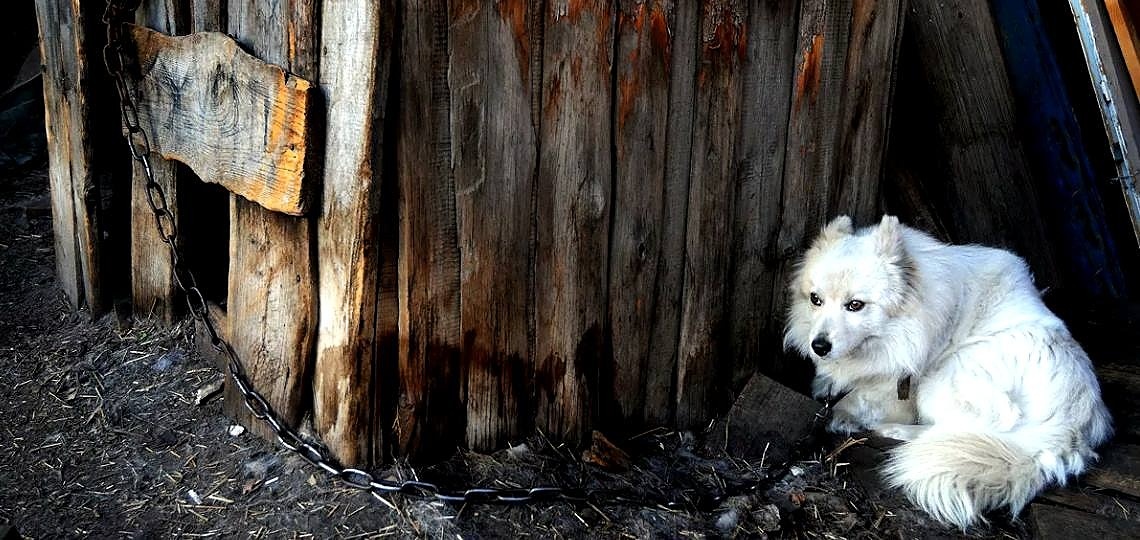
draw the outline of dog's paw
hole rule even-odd
[[[842,410],[835,410],[831,419],[828,425],[828,431],[838,434],[848,435],[859,432],[865,431],[865,426],[858,419]]]

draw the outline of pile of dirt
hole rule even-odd
[[[832,441],[805,455],[778,478],[772,478],[773,463],[741,459],[703,445],[701,435],[659,429],[616,443],[630,458],[609,471],[581,460],[581,452],[536,436],[489,456],[461,451],[446,462],[422,469],[399,462],[374,473],[388,480],[422,479],[456,490],[473,486],[511,488],[553,485],[582,490],[604,490],[605,495],[589,503],[557,501],[520,505],[456,505],[397,495],[378,500],[337,481],[290,452],[254,437],[225,417],[215,391],[223,375],[193,349],[192,328],[185,323],[170,327],[72,312],[55,282],[50,215],[43,170],[20,174],[0,174],[0,384],[6,420],[0,427],[0,525],[11,524],[25,537],[340,537],[345,538],[414,537],[487,538],[550,537],[730,537],[877,538],[955,536],[957,532],[937,526],[890,494],[867,491],[866,471],[846,464],[856,441]],[[978,536],[1023,536],[1020,527],[1007,524],[978,532]]]

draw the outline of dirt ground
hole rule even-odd
[[[395,495],[382,502],[339,483],[291,453],[235,428],[222,412],[218,397],[198,404],[198,394],[222,380],[222,374],[194,352],[189,324],[167,328],[145,322],[120,321],[112,315],[95,320],[70,309],[55,280],[50,208],[44,169],[0,173],[0,380],[3,420],[0,424],[0,526],[13,525],[24,538],[165,538],[169,537],[338,538],[422,537],[441,538],[703,538],[899,538],[955,536],[957,532],[932,524],[895,496],[864,492],[868,470],[846,464],[844,451],[823,460],[827,446],[808,453],[779,481],[760,482],[772,465],[704,450],[700,435],[659,430],[617,444],[632,455],[632,466],[623,472],[609,473],[582,462],[576,449],[557,447],[540,437],[489,456],[459,451],[449,462],[425,469],[397,463],[375,473],[386,479],[422,478],[453,488],[553,485],[620,490],[636,499],[678,501],[676,507],[613,501],[585,504],[552,502],[524,505],[452,505]],[[1022,537],[1025,528],[1015,521],[972,532],[974,537]]]

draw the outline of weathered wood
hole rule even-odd
[[[140,124],[146,129],[153,150],[166,158],[187,164],[203,181],[221,184],[228,190],[273,211],[299,215],[306,212],[313,179],[306,170],[312,114],[312,83],[245,53],[234,40],[220,33],[200,33],[176,38],[141,27],[133,27],[130,32],[136,46],[141,79],[138,83]]]
[[[531,271],[531,235],[537,144],[530,111],[530,56],[542,53],[531,48],[530,10],[541,9],[540,2],[501,3],[496,6],[479,2],[456,2],[451,5],[448,41],[451,132],[462,135],[453,139],[450,166],[455,183],[461,273],[461,321],[466,403],[466,446],[478,451],[489,451],[534,430],[527,393],[531,357],[527,305],[531,297],[525,284]]]
[[[1095,538],[1099,540],[1120,539],[1132,539],[1140,535],[1140,526],[1132,522],[1105,517],[1057,506],[1034,503],[1029,506],[1027,520],[1031,526],[1036,538],[1043,540],[1067,540],[1075,538]]]
[[[382,460],[381,422],[377,406],[377,363],[375,343],[379,263],[377,219],[382,161],[384,112],[391,49],[392,3],[325,0],[322,5],[321,30],[320,88],[324,92],[329,127],[325,147],[322,206],[317,218],[317,258],[319,282],[319,320],[315,366],[313,373],[314,425],[322,440],[343,464],[372,465]]]
[[[758,461],[762,459],[767,466],[776,466],[792,458],[793,444],[808,434],[813,418],[820,407],[818,403],[806,396],[790,389],[761,374],[755,374],[748,382],[725,417],[713,424],[705,441],[710,450],[723,451],[734,457]]]
[[[726,283],[730,261],[736,173],[736,152],[740,129],[742,73],[747,47],[746,7],[743,2],[701,2],[693,135],[686,231],[685,265],[681,309],[681,320],[675,391],[677,426],[686,429],[702,428],[715,413],[728,405],[730,393],[724,392],[731,365],[720,362],[726,352],[728,305]]]
[[[612,102],[613,13],[609,3],[600,1],[566,2],[547,2],[544,30],[543,99],[537,181],[535,295],[536,320],[535,371],[537,390],[537,427],[558,440],[579,441],[584,437],[591,421],[591,400],[596,398],[597,375],[603,352],[607,294],[606,280],[612,180],[610,107]]]
[[[926,208],[948,227],[948,240],[1005,246],[1027,258],[1041,288],[1058,284],[1058,275],[1050,243],[1041,221],[1038,197],[1017,130],[1011,88],[1001,56],[992,52],[1000,49],[988,1],[971,0],[954,3],[911,2],[907,11],[903,48],[912,54],[904,70],[911,70],[911,81],[900,87],[895,104],[895,117],[905,120],[894,132],[892,153],[902,157],[913,170],[901,176],[918,180]],[[915,212],[908,208],[891,208],[904,216]]]
[[[456,188],[451,169],[450,95],[448,85],[448,15],[446,3],[439,0],[423,0],[403,3],[401,45],[400,104],[397,141],[397,162],[401,207],[399,262],[400,334],[399,377],[402,383],[395,423],[396,445],[403,454],[428,459],[449,455],[463,436],[463,418],[460,390],[461,315],[460,310],[461,280],[457,225]]]
[[[842,86],[833,90],[842,96],[835,144],[838,157],[835,172],[835,187],[831,191],[829,214],[844,213],[859,220],[870,221],[880,214],[880,187],[887,147],[897,59],[901,43],[907,0],[876,0],[852,3],[852,7]]]
[[[270,211],[236,195],[230,199],[230,260],[227,314],[231,322],[231,344],[240,359],[253,386],[259,390],[282,419],[291,425],[297,425],[309,405],[304,401],[308,391],[317,317],[311,221]],[[314,1],[300,1],[266,7],[260,2],[230,0],[228,16],[229,32],[257,57],[313,80],[318,79],[314,21],[317,15]],[[249,416],[232,384],[226,383],[226,412],[262,436],[270,436],[269,429]]]
[[[632,429],[648,420],[658,424],[671,420],[670,400],[662,395],[671,391],[676,353],[663,347],[661,341],[674,348],[679,313],[676,302],[682,258],[680,242],[671,247],[671,238],[683,239],[683,222],[666,210],[670,206],[683,205],[687,173],[682,184],[668,184],[665,172],[669,151],[667,125],[680,111],[671,107],[669,98],[674,37],[673,6],[662,2],[621,1],[616,30],[616,104],[614,123],[615,171],[612,227],[609,264],[609,323],[613,357],[602,373],[608,383],[602,389],[613,402],[613,413],[601,417],[608,429]],[[691,86],[691,70],[689,76],[680,76]]]
[[[131,297],[134,318],[161,320],[169,325],[181,309],[176,303],[177,295],[169,249],[162,239],[148,201],[146,185],[149,180],[143,167],[138,161],[132,161],[131,200],[131,234],[130,243]],[[138,24],[175,35],[184,29],[178,15],[178,7],[173,0],[164,0],[140,5],[135,19]],[[181,225],[179,206],[179,168],[177,163],[163,159],[153,152],[149,157],[153,179],[162,188],[175,223]],[[148,106],[153,103],[149,98],[156,92],[156,88],[136,79],[133,88],[139,110],[139,123],[144,129],[152,150],[156,149],[156,134]],[[137,32],[141,27],[133,27]]]
[[[227,27],[226,19],[227,17],[227,0],[190,0],[190,24],[189,31],[194,32],[212,31],[223,32]]]
[[[1056,487],[1044,492],[1039,496],[1038,501],[1045,502],[1054,505],[1063,506],[1106,517],[1140,522],[1140,503],[1125,497],[1111,495],[1095,488],[1083,487]]]
[[[1131,81],[1134,94],[1140,100],[1140,27],[1140,1],[1134,0],[1105,0],[1105,6],[1128,73]]]
[[[1140,445],[1124,444],[1115,444],[1102,450],[1102,459],[1093,466],[1083,479],[1084,483],[1104,489],[1110,489],[1134,497],[1140,498]]]
[[[773,244],[780,227],[780,202],[782,196],[787,125],[790,107],[798,18],[798,5],[794,2],[761,2],[749,4],[747,58],[744,66],[741,113],[740,147],[737,152],[738,167],[730,281],[731,292],[728,322],[728,354],[733,361],[732,388],[740,387],[757,367],[770,367],[782,333],[780,313],[773,306],[773,299],[786,287],[776,279],[780,261]]]
[[[46,130],[49,160],[48,164],[53,220],[56,272],[64,293],[76,308],[87,307],[93,315],[104,311],[102,280],[99,271],[98,187],[93,162],[93,125],[90,99],[93,94],[91,71],[101,68],[94,61],[100,57],[97,46],[92,46],[93,34],[89,34],[89,20],[100,16],[96,10],[82,7],[78,2],[63,3],[52,0],[36,0],[35,6],[39,28],[41,61],[44,67],[43,78]]]
[[[674,38],[670,49],[668,103],[669,115],[666,122],[664,173],[663,224],[659,265],[660,276],[656,278],[657,320],[652,330],[645,386],[645,420],[648,425],[673,425],[676,412],[675,391],[677,382],[678,348],[681,324],[682,292],[686,262],[686,220],[681,218],[687,213],[693,146],[697,66],[700,58],[700,9],[696,2],[674,4]]]

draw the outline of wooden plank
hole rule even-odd
[[[670,73],[665,142],[663,218],[659,275],[656,279],[657,319],[652,331],[645,385],[645,422],[656,425],[673,425],[676,413],[675,391],[677,376],[683,288],[687,245],[685,216],[688,208],[696,98],[696,76],[700,53],[700,6],[695,2],[684,2],[674,6],[673,42],[670,51]]]
[[[757,367],[771,368],[773,352],[778,350],[782,331],[777,310],[773,308],[773,299],[783,292],[784,284],[776,280],[781,260],[773,247],[779,229],[788,117],[790,111],[799,9],[796,2],[761,2],[750,5],[748,24],[747,60],[744,65],[741,114],[743,129],[740,135],[739,161],[730,276],[729,357],[733,359],[732,388],[738,388]]]
[[[1105,448],[1101,452],[1101,460],[1097,462],[1083,478],[1084,483],[1090,485],[1119,492],[1132,497],[1140,498],[1140,445],[1126,444],[1115,444]]]
[[[230,258],[227,314],[230,323],[231,343],[252,383],[285,422],[296,427],[308,408],[306,401],[315,336],[316,318],[315,278],[312,257],[313,243],[311,221],[270,211],[243,198],[231,197],[230,220]],[[314,22],[317,15],[314,1],[308,0],[267,6],[252,0],[228,2],[229,33],[255,56],[312,80],[318,78]],[[226,413],[265,438],[271,435],[266,427],[249,416],[232,383],[226,383]]]
[[[153,150],[166,158],[187,164],[201,180],[217,184],[272,211],[300,215],[306,212],[313,179],[306,172],[311,121],[312,83],[245,53],[234,40],[220,33],[199,33],[183,37],[173,37],[135,26],[130,31],[137,49],[141,76],[138,87],[140,124],[147,130]]]
[[[1140,526],[1132,522],[1104,517],[1067,508],[1035,503],[1028,508],[1028,519],[1036,538],[1043,540],[1067,540],[1075,538],[1096,538],[1100,540],[1117,539],[1131,539],[1140,536]]]
[[[448,41],[451,132],[457,134],[451,149],[451,168],[455,183],[461,273],[461,320],[467,420],[466,446],[477,451],[491,451],[533,430],[527,394],[531,356],[527,312],[530,291],[522,285],[528,281],[532,251],[531,235],[537,144],[529,104],[531,55],[542,53],[531,48],[530,10],[541,9],[540,2],[499,3],[496,8],[477,2],[451,4]]]
[[[161,320],[169,325],[181,310],[176,301],[178,295],[174,281],[172,262],[168,252],[169,248],[161,238],[153,212],[149,206],[146,186],[149,179],[140,163],[132,160],[131,201],[131,239],[130,243],[131,295],[134,318]],[[177,3],[172,0],[165,0],[140,5],[135,18],[136,23],[175,35],[181,30]],[[154,181],[162,188],[175,223],[180,225],[178,177],[180,172],[177,163],[163,159],[156,153],[152,152],[149,158]],[[157,90],[154,86],[136,78],[131,81],[139,111],[139,124],[144,129],[152,151],[156,149],[157,134],[147,98]],[[138,27],[133,27],[128,33],[128,40],[137,35]]]
[[[665,170],[670,148],[667,127],[679,111],[669,106],[670,76],[675,32],[673,6],[660,1],[649,2],[627,1],[620,3],[616,30],[616,106],[614,122],[615,172],[609,270],[609,321],[613,353],[612,361],[603,368],[604,399],[612,399],[612,413],[601,417],[610,433],[637,428],[652,416],[652,423],[664,423],[671,417],[669,399],[659,400],[662,390],[671,391],[676,353],[662,348],[657,339],[674,346],[679,313],[675,302],[681,267],[681,251],[669,253],[671,234],[683,238],[683,220],[665,210],[670,205],[683,205],[687,173],[682,184],[668,184]]]
[[[461,325],[460,302],[461,290],[455,183],[451,170],[450,95],[448,85],[448,14],[445,2],[434,0],[403,3],[400,83],[399,94],[402,98],[398,114],[397,157],[400,197],[399,297],[400,301],[400,393],[395,426],[396,445],[402,453],[425,460],[449,455],[461,439],[464,430],[460,377]]]
[[[755,374],[747,383],[725,417],[713,424],[705,444],[711,451],[722,451],[733,457],[758,461],[762,459],[767,466],[776,466],[792,458],[793,444],[809,434],[813,419],[821,406],[812,399],[792,390],[761,374]]]
[[[1131,82],[1133,92],[1140,100],[1140,31],[1137,26],[1140,21],[1140,1],[1134,0],[1105,0],[1105,6]]]
[[[728,405],[729,393],[723,391],[732,365],[720,361],[726,352],[728,299],[726,286],[731,250],[736,171],[736,149],[740,132],[741,88],[747,48],[746,8],[743,2],[710,2],[701,3],[699,49],[686,232],[685,265],[681,309],[681,320],[675,393],[677,426],[683,429],[702,428],[715,413]]]
[[[895,84],[896,66],[900,48],[907,4],[907,0],[878,0],[853,3],[843,77],[843,89],[835,89],[842,95],[837,137],[836,187],[831,192],[829,215],[845,213],[859,220],[872,221],[880,215],[880,181],[883,173]]]
[[[379,207],[380,175],[383,169],[383,126],[391,48],[392,3],[362,3],[345,0],[327,0],[322,4],[321,31],[320,87],[326,98],[328,131],[325,146],[321,206],[317,219],[317,259],[319,282],[319,322],[313,378],[314,424],[321,439],[342,463],[368,467],[382,461],[382,442],[377,404],[375,340],[379,261],[376,217]]]
[[[99,19],[94,9],[81,8],[79,3],[59,0],[36,0],[35,6],[40,36],[40,57],[44,67],[43,82],[45,105],[45,123],[49,158],[48,165],[50,185],[57,276],[66,296],[75,308],[87,307],[93,315],[105,310],[100,272],[97,176],[93,166],[93,125],[90,98],[93,94],[92,81],[101,79],[92,76],[92,69],[101,69],[88,63],[100,56],[97,48],[91,47],[90,18]]]
[[[224,32],[227,27],[227,0],[190,0],[190,24],[189,31],[194,32],[213,31]]]
[[[612,179],[610,110],[612,99],[613,12],[609,3],[596,0],[578,2],[548,1],[544,25],[543,100],[538,161],[535,299],[536,319],[535,374],[537,389],[537,427],[555,439],[572,442],[582,441],[590,424],[591,400],[596,398],[597,373],[603,353],[606,310],[608,244]]]
[[[1094,488],[1082,487],[1056,487],[1042,493],[1039,497],[1038,501],[1071,508],[1085,512],[1111,518],[1140,522],[1140,503],[1125,497],[1117,496],[1111,496]]]
[[[988,1],[971,0],[950,4],[911,1],[908,8],[903,48],[910,54],[901,70],[910,72],[906,87],[901,86],[895,104],[895,116],[904,120],[895,126],[892,153],[905,159],[914,170],[898,175],[919,180],[926,209],[891,208],[904,216],[928,211],[948,228],[949,240],[1003,246],[1013,249],[1028,260],[1040,287],[1057,286],[1059,279],[1051,244],[1042,223],[1038,196],[1017,129],[1012,91],[1001,55],[993,53],[1000,48]]]

